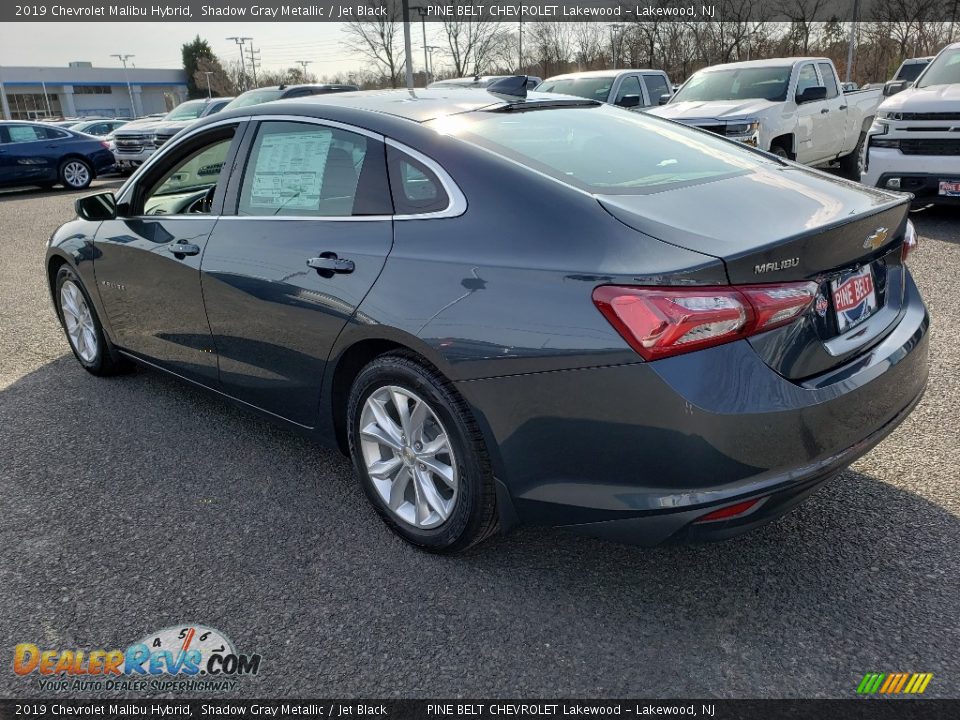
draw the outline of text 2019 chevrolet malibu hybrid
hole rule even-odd
[[[329,95],[227,111],[195,125],[162,149],[118,191],[79,200],[79,218],[62,226],[50,241],[45,266],[55,307],[77,360],[94,375],[114,374],[133,360],[162,369],[310,432],[349,453],[372,507],[407,541],[435,551],[457,552],[515,523],[546,524],[641,544],[724,538],[781,515],[888,435],[919,401],[927,380],[927,311],[904,261],[916,244],[905,197],[853,184],[691,128],[577,98],[439,89]]]

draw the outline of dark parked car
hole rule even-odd
[[[69,126],[70,129],[76,132],[100,138],[105,138],[118,129],[129,123],[131,121],[123,120],[94,119],[78,122]]]
[[[401,537],[435,551],[458,551],[516,522],[568,526],[582,532],[642,543],[723,538],[779,516],[891,433],[917,403],[927,381],[927,311],[904,261],[916,243],[905,196],[865,187],[793,164],[705,132],[580,98],[541,94],[512,98],[475,90],[438,89],[330,95],[227,111],[194,125],[163,148],[117,194],[99,193],[76,203],[81,218],[65,224],[51,239],[45,267],[55,305],[78,362],[95,376],[119,372],[132,360],[168,371],[337,445],[351,456],[371,504]]]
[[[0,187],[21,186],[33,186],[50,187],[58,183],[69,189],[84,189],[98,176],[110,170],[114,164],[114,158],[106,142],[81,133],[40,123],[11,121],[0,123]]]
[[[356,85],[348,84],[299,84],[257,88],[243,93],[235,98],[223,110],[230,110],[252,106],[275,100],[354,91],[359,89]]]

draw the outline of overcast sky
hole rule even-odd
[[[180,47],[198,34],[208,41],[215,54],[226,60],[239,59],[239,46],[225,38],[231,36],[252,36],[264,68],[275,70],[290,68],[298,60],[313,61],[307,70],[319,76],[359,69],[365,65],[361,59],[351,55],[342,45],[342,24],[333,22],[273,23],[66,23],[7,23],[0,26],[0,66],[65,66],[73,60],[90,61],[94,66],[107,67],[119,66],[118,60],[109,56],[114,53],[134,54],[133,63],[140,68],[182,68]],[[418,22],[412,26],[414,68],[419,71],[423,58],[421,29]],[[428,26],[428,43],[432,42]]]

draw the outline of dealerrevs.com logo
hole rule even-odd
[[[221,692],[235,690],[244,676],[257,675],[261,665],[261,655],[238,653],[230,639],[216,629],[196,624],[172,626],[146,636],[124,649],[49,649],[30,643],[20,643],[14,648],[13,669],[18,676],[34,678],[40,690],[47,692],[187,692],[204,691]]]

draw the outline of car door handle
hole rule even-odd
[[[189,256],[193,256],[200,253],[200,248],[198,245],[184,242],[176,242],[178,243],[173,243],[168,246],[168,251],[176,255]]]
[[[821,114],[825,114],[830,112],[829,108],[824,108],[820,110]]]
[[[351,260],[338,258],[335,253],[325,253],[320,256],[310,258],[306,261],[308,266],[323,272],[346,274],[352,273],[355,269],[355,263]]]

